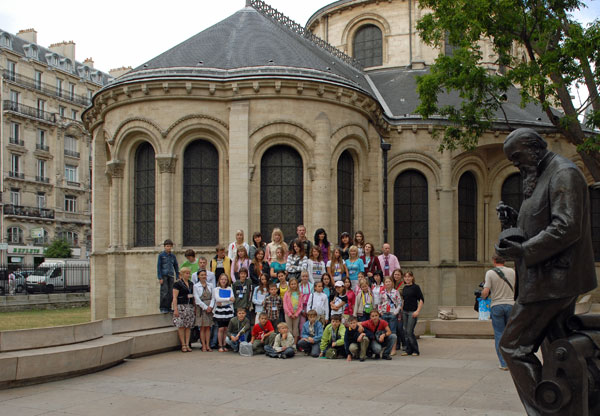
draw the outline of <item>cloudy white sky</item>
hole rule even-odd
[[[137,66],[234,13],[245,6],[245,0],[201,0],[189,1],[173,0],[168,2],[152,0],[103,0],[83,3],[79,0],[29,0],[25,1],[3,1],[0,7],[0,29],[14,34],[22,29],[33,28],[38,31],[38,44],[46,47],[53,43],[73,40],[76,44],[76,60],[81,61],[91,56],[94,60],[96,68],[104,71],[123,66]],[[332,2],[328,0],[266,0],[270,5],[303,25],[316,10]],[[600,0],[585,0],[589,7],[580,15],[583,20],[590,21],[600,17]]]

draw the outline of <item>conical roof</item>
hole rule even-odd
[[[261,77],[276,76],[310,79],[336,83],[362,91],[372,95],[372,91],[362,71],[358,68],[332,54],[306,37],[301,35],[286,25],[272,20],[251,7],[245,7],[224,20],[184,41],[178,45],[150,60],[117,80],[119,82],[149,77],[189,76],[222,79],[257,76]]]

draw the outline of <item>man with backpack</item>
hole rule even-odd
[[[485,281],[481,296],[482,299],[486,299],[491,294],[491,312],[492,324],[494,332],[495,346],[500,363],[499,369],[506,371],[508,370],[506,363],[499,350],[499,343],[511,313],[514,302],[515,270],[504,266],[505,260],[498,255],[493,255],[492,259],[494,266],[492,269],[488,270],[485,276]]]

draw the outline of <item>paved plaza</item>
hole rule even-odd
[[[264,416],[287,415],[437,415],[460,416],[467,415],[514,416],[525,415],[509,373],[499,370],[492,340],[444,339],[424,338],[420,340],[421,357],[396,357],[391,361],[350,362],[309,358],[301,354],[289,360],[273,359],[262,356],[247,358],[231,353],[203,353],[197,350],[191,353],[172,352],[130,360],[102,372],[44,384],[0,391],[0,413],[4,416],[57,415],[145,415],[249,415]]]

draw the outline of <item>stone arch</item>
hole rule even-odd
[[[333,148],[337,148],[342,140],[344,140],[349,137],[355,137],[358,141],[361,147],[363,147],[364,151],[368,153],[370,150],[370,146],[368,138],[368,134],[365,128],[359,124],[353,123],[349,123],[341,126],[335,130],[331,136],[331,144]]]
[[[161,138],[160,131],[155,124],[142,119],[128,119],[130,120],[121,124],[113,137],[114,142],[112,154],[119,160],[126,160],[129,153],[130,153],[131,140],[137,140],[138,136],[150,142],[154,148],[156,154],[162,154],[159,137]]]
[[[389,182],[403,171],[409,169],[413,169],[421,171],[426,177],[429,183],[433,184],[435,189],[441,185],[441,164],[436,160],[427,154],[419,152],[407,152],[398,155],[392,156],[388,161]]]
[[[272,120],[257,127],[249,134],[251,147],[258,147],[260,142],[266,138],[281,136],[298,139],[300,142],[305,144],[314,143],[316,136],[316,134],[306,127],[299,123],[289,120]]]
[[[346,49],[346,53],[350,56],[354,56],[354,46],[353,42],[357,31],[362,27],[369,24],[377,27],[381,30],[382,36],[382,64],[385,65],[388,61],[388,38],[391,33],[391,28],[389,22],[382,16],[373,12],[369,13],[363,13],[350,20],[346,25],[342,33],[341,43]]]

